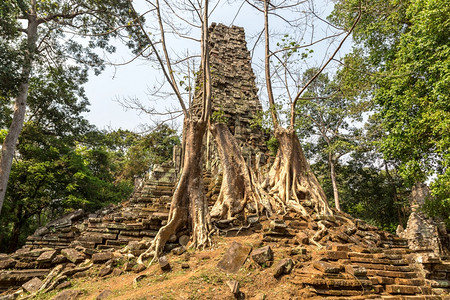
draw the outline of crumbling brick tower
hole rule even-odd
[[[262,106],[258,98],[258,89],[255,82],[256,77],[251,66],[250,53],[247,48],[244,29],[236,26],[228,27],[222,24],[211,23],[210,29],[210,61],[212,81],[212,118],[226,123],[240,145],[244,156],[249,164],[254,164],[256,155],[267,153],[266,140],[266,135],[260,127],[254,125],[255,121],[262,113]],[[208,133],[206,139],[206,157],[207,166],[215,173],[220,162],[216,151],[212,136]],[[197,93],[194,99],[194,103],[191,109],[199,111],[201,95],[201,89],[196,88]]]

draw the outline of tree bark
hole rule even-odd
[[[191,233],[192,247],[199,248],[205,247],[210,245],[209,230],[208,209],[205,195],[204,194],[204,186],[202,174],[202,154],[203,139],[206,129],[206,123],[200,120],[196,121],[187,119],[185,122],[185,153],[182,173],[173,196],[170,208],[168,223],[160,229],[153,241],[149,249],[139,257],[138,262],[142,263],[143,259],[153,256],[153,260],[159,258],[168,239],[180,230],[187,227]]]
[[[332,215],[332,211],[329,206],[325,194],[316,177],[312,172],[304,154],[298,138],[293,130],[279,127],[274,131],[275,136],[279,142],[279,147],[275,161],[269,173],[269,176],[266,182],[265,187],[269,189],[269,194],[273,195],[279,206],[284,209],[287,207],[294,209],[304,215],[309,215],[303,204],[307,201],[311,203],[317,213],[325,215]]]
[[[28,16],[27,37],[27,47],[24,64],[22,71],[22,81],[19,87],[18,93],[15,99],[14,111],[12,121],[7,134],[3,143],[0,161],[0,213],[3,206],[9,178],[10,173],[18,139],[24,124],[29,86],[29,81],[32,69],[32,66],[36,49],[38,23],[36,19],[36,15],[33,8],[32,11]]]
[[[328,157],[329,161],[330,171],[330,175],[332,183],[333,189],[333,194],[334,198],[335,206],[338,211],[341,211],[340,204],[338,188],[337,183],[336,172],[335,168],[336,164],[335,160],[333,160],[332,155],[330,152]]]
[[[259,215],[259,207],[262,206],[271,213],[271,208],[269,203],[264,203],[257,186],[255,175],[248,166],[241,152],[239,145],[227,126],[221,123],[211,124],[210,129],[214,137],[221,162],[223,171],[223,180],[218,198],[210,213],[212,218],[224,219],[228,219],[242,212],[249,201],[254,201],[257,212]]]

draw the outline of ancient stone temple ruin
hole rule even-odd
[[[276,288],[278,284],[289,285],[293,299],[317,298],[346,299],[447,299],[450,291],[450,262],[426,249],[410,249],[406,239],[393,235],[343,213],[337,213],[333,216],[314,215],[308,218],[289,211],[284,215],[268,217],[264,216],[242,220],[227,220],[214,224],[222,235],[231,236],[244,232],[259,235],[259,245],[253,250],[247,246],[241,264],[231,271],[219,263],[216,272],[238,272],[244,262],[251,259],[265,268],[271,265],[269,257],[276,258],[272,275],[278,279],[285,276],[281,281],[276,281],[268,289]],[[125,272],[142,272],[142,265],[136,264],[136,257],[146,250],[145,241],[151,241],[161,227],[167,223],[170,203],[179,171],[181,149],[174,149],[174,160],[155,167],[151,175],[138,186],[132,196],[118,205],[104,208],[94,213],[89,213],[79,210],[47,224],[28,237],[26,245],[12,254],[0,254],[0,299],[12,299],[24,292],[48,291],[67,288],[69,279],[84,276],[97,276],[102,277],[121,274]],[[211,29],[211,63],[213,75],[213,109],[227,124],[241,145],[245,156],[251,165],[257,155],[267,155],[266,138],[262,130],[251,126],[253,117],[262,111],[246,44],[243,28],[212,24]],[[210,162],[204,176],[210,207],[220,190],[220,168],[212,139],[207,138],[205,145],[208,150],[206,160]],[[175,256],[184,252],[189,239],[187,232],[181,232],[171,237],[164,250]],[[238,289],[234,283],[232,290],[236,297]]]

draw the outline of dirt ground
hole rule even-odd
[[[100,266],[90,270],[87,277],[72,279],[70,289],[81,290],[82,294],[79,299],[96,299],[103,291],[108,290],[112,293],[104,299],[187,299],[236,299],[227,284],[228,280],[238,280],[244,299],[297,299],[299,287],[289,281],[292,275],[286,275],[278,279],[273,276],[273,267],[261,267],[248,258],[244,264],[236,274],[227,274],[216,267],[225,252],[234,241],[257,248],[267,244],[261,242],[261,233],[250,233],[234,237],[214,237],[214,247],[201,251],[189,251],[179,256],[168,253],[167,257],[172,268],[170,272],[163,272],[157,263],[151,266],[142,272],[137,274],[133,272],[125,273],[119,276],[108,275],[102,278],[96,276]],[[290,247],[289,245],[270,244],[274,253],[274,265],[281,259],[287,257]],[[50,299],[60,291],[54,291],[48,294],[39,296],[38,299]],[[142,274],[146,276],[136,284],[133,284],[133,279]],[[190,265],[188,269],[182,269],[182,263]]]

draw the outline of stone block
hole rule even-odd
[[[16,261],[13,259],[4,259],[6,260],[1,260],[0,263],[0,269],[7,269],[14,268],[16,264]]]
[[[277,263],[274,268],[274,272],[273,276],[278,279],[281,275],[285,274],[289,274],[292,270],[294,266],[292,259],[288,258],[284,258]]]
[[[273,252],[270,246],[266,246],[256,249],[254,249],[251,254],[251,258],[258,264],[262,266],[263,265],[270,266],[273,259]]]
[[[43,285],[43,281],[36,277],[33,278],[22,285],[22,286],[26,292],[32,293],[38,291],[41,286]]]
[[[44,252],[37,258],[37,262],[41,263],[50,262],[56,257],[57,253],[57,251],[55,250],[51,250]]]
[[[158,261],[160,266],[161,270],[166,271],[170,271],[171,269],[171,267],[168,261],[166,256],[161,256],[163,257],[160,257]]]
[[[341,266],[336,264],[329,263],[324,261],[317,261],[313,263],[314,268],[325,273],[332,273],[334,274],[339,273],[345,269]]]
[[[359,266],[345,265],[345,271],[350,274],[356,277],[364,277],[367,275],[367,271],[365,267]]]
[[[410,295],[422,293],[420,288],[415,286],[397,285],[387,285],[385,288],[386,292],[392,294],[408,294]]]
[[[113,258],[115,256],[110,252],[103,252],[99,253],[95,253],[93,254],[91,259],[94,264],[98,264],[106,262]]]
[[[223,271],[229,273],[236,273],[245,262],[252,248],[249,246],[245,245],[235,242],[234,241],[230,247],[227,250],[221,260],[218,262],[217,267]]]
[[[61,250],[61,254],[65,257],[71,262],[76,264],[82,262],[85,258],[85,256],[83,254],[72,248],[66,248],[68,249],[63,249]]]

